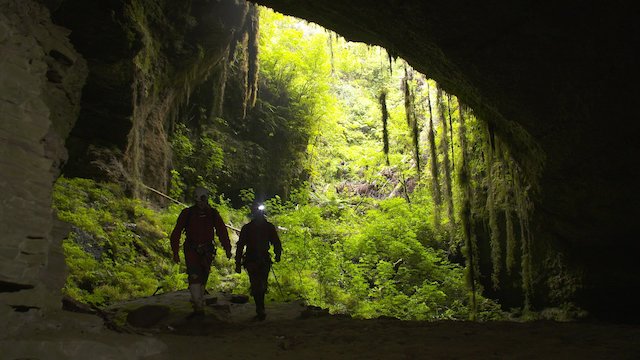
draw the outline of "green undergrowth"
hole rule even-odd
[[[302,299],[308,304],[328,309],[332,312],[361,318],[388,317],[410,320],[465,319],[469,316],[468,291],[465,285],[463,268],[448,261],[444,248],[438,245],[444,235],[432,230],[428,219],[433,216],[431,207],[426,200],[410,204],[399,198],[364,203],[357,199],[320,198],[310,199],[309,193],[301,190],[286,203],[277,197],[266,202],[270,220],[278,226],[284,249],[281,262],[274,264],[267,298],[271,301],[288,301]],[[142,201],[127,198],[119,186],[82,179],[60,178],[55,185],[54,207],[59,218],[71,224],[73,229],[63,245],[69,272],[63,292],[79,301],[100,307],[124,300],[183,289],[187,286],[184,265],[172,263],[168,236],[182,207],[172,206],[166,209],[157,209]],[[209,290],[248,294],[249,283],[245,271],[240,275],[233,273],[233,262],[226,259],[219,250],[208,285]],[[246,220],[246,209],[233,209],[228,202],[218,200],[215,205],[230,226],[238,229]],[[479,318],[496,319],[502,316],[497,304],[482,298]],[[238,239],[235,230],[229,230],[233,244]]]
[[[183,287],[184,279],[171,259],[168,241],[166,236],[172,216],[168,215],[162,216],[145,205],[141,201],[128,199],[117,185],[99,183],[86,179],[73,179],[59,178],[54,189],[54,208],[59,219],[72,224],[72,231],[63,243],[69,273],[63,291],[68,295],[80,301],[98,306],[125,299],[150,295],[154,293],[158,287],[175,290]]]
[[[403,198],[364,201],[360,197],[340,198],[331,196],[306,203],[282,203],[277,198],[268,204],[273,222],[280,226],[284,252],[281,262],[274,265],[271,282],[271,299],[304,298],[308,303],[328,309],[333,313],[347,314],[359,318],[391,317],[406,320],[464,319],[469,318],[468,290],[465,283],[463,267],[449,261],[443,241],[445,234],[432,228],[430,220],[433,216],[433,207],[427,196],[416,196],[418,200],[408,204]],[[485,320],[503,318],[496,302],[481,298],[478,317]]]
[[[183,289],[187,287],[184,263],[173,264],[168,236],[173,228],[181,207],[173,206],[160,210],[142,201],[127,198],[121,188],[116,184],[99,183],[92,180],[59,178],[54,189],[54,208],[59,218],[72,225],[72,230],[63,244],[69,274],[63,292],[84,303],[100,306],[123,300]],[[211,275],[208,286],[212,288],[220,286],[222,275],[216,272]],[[216,263],[225,263],[224,270],[229,274],[230,265],[220,258],[220,251]]]

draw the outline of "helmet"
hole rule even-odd
[[[265,214],[265,210],[266,208],[264,204],[260,202],[256,202],[252,204],[251,209],[252,216],[256,217],[259,216],[264,216]]]
[[[195,188],[194,194],[195,200],[198,201],[207,200],[207,199],[209,195],[209,191],[206,188],[199,186]]]

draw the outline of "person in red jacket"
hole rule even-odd
[[[268,283],[268,277],[272,262],[269,252],[270,246],[273,245],[276,263],[280,261],[282,250],[281,243],[274,225],[266,220],[264,212],[264,206],[260,204],[254,204],[252,207],[252,220],[242,227],[236,247],[236,254],[235,258],[236,266],[235,272],[240,273],[243,264],[249,275],[251,290],[251,294],[254,298],[256,309],[256,319],[261,321],[266,318],[264,303],[264,299]],[[246,253],[243,252],[246,246]]]
[[[231,246],[229,236],[225,224],[218,211],[210,206],[208,200],[208,191],[204,188],[198,186],[195,190],[195,205],[185,209],[180,213],[175,226],[171,234],[170,239],[174,262],[180,263],[179,252],[181,233],[185,231],[186,237],[183,245],[183,249],[187,270],[189,286],[194,313],[199,314],[204,314],[204,291],[213,259],[216,251],[214,241],[214,229],[220,242],[226,253],[227,258],[232,259]]]

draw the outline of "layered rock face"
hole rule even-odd
[[[253,6],[244,1],[227,0],[219,1],[195,0],[180,1],[162,0],[137,0],[93,3],[82,0],[63,0],[49,5],[55,22],[72,30],[70,40],[87,59],[90,72],[82,96],[82,106],[77,123],[66,142],[71,156],[63,171],[67,175],[119,182],[128,187],[133,196],[144,197],[146,186],[165,191],[168,187],[171,158],[169,135],[176,122],[188,123],[193,127],[201,108],[211,108],[223,98],[228,64],[234,48],[246,46],[243,42],[254,15]],[[204,86],[209,97],[203,104],[190,102],[191,95]]]
[[[0,4],[0,113],[0,195],[0,316],[3,328],[17,330],[25,319],[18,314],[37,318],[43,311],[60,308],[60,291],[65,279],[65,264],[60,242],[65,234],[54,221],[51,209],[52,184],[59,174],[61,164],[67,157],[64,141],[75,122],[79,109],[81,91],[87,71],[86,64],[68,40],[69,31],[53,24],[46,9],[34,1],[2,0]]]
[[[203,83],[212,86],[210,104],[218,103],[223,96],[222,88],[229,55],[234,45],[246,38],[245,20],[256,15],[245,1],[208,1],[162,2],[142,0],[116,4],[111,2],[89,3],[82,1],[47,1],[46,6],[34,1],[1,0],[0,5],[0,116],[0,190],[2,197],[0,204],[0,317],[15,334],[21,327],[61,308],[60,290],[65,282],[65,265],[60,243],[67,233],[65,226],[54,220],[51,207],[52,186],[65,164],[69,174],[121,181],[129,185],[132,195],[140,195],[140,184],[146,184],[162,189],[166,188],[171,155],[168,140],[170,127],[180,112],[190,114],[186,108],[191,93]],[[215,86],[208,78],[223,78]]]

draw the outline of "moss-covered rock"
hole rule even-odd
[[[251,19],[250,4],[228,0],[216,2],[201,0],[177,2],[173,1],[135,0],[119,2],[88,3],[83,1],[66,0],[50,4],[54,19],[57,23],[72,29],[71,41],[88,60],[90,72],[82,97],[82,111],[67,143],[71,157],[64,171],[68,175],[115,180],[127,184],[132,193],[140,196],[144,189],[141,183],[162,190],[168,187],[171,156],[169,137],[175,122],[188,121],[190,113],[190,95],[202,84],[211,84],[210,78],[226,79],[225,69],[230,49],[245,38],[246,22]],[[214,92],[223,93],[224,80],[216,82]],[[203,99],[203,106],[208,108],[215,102],[213,98]]]

